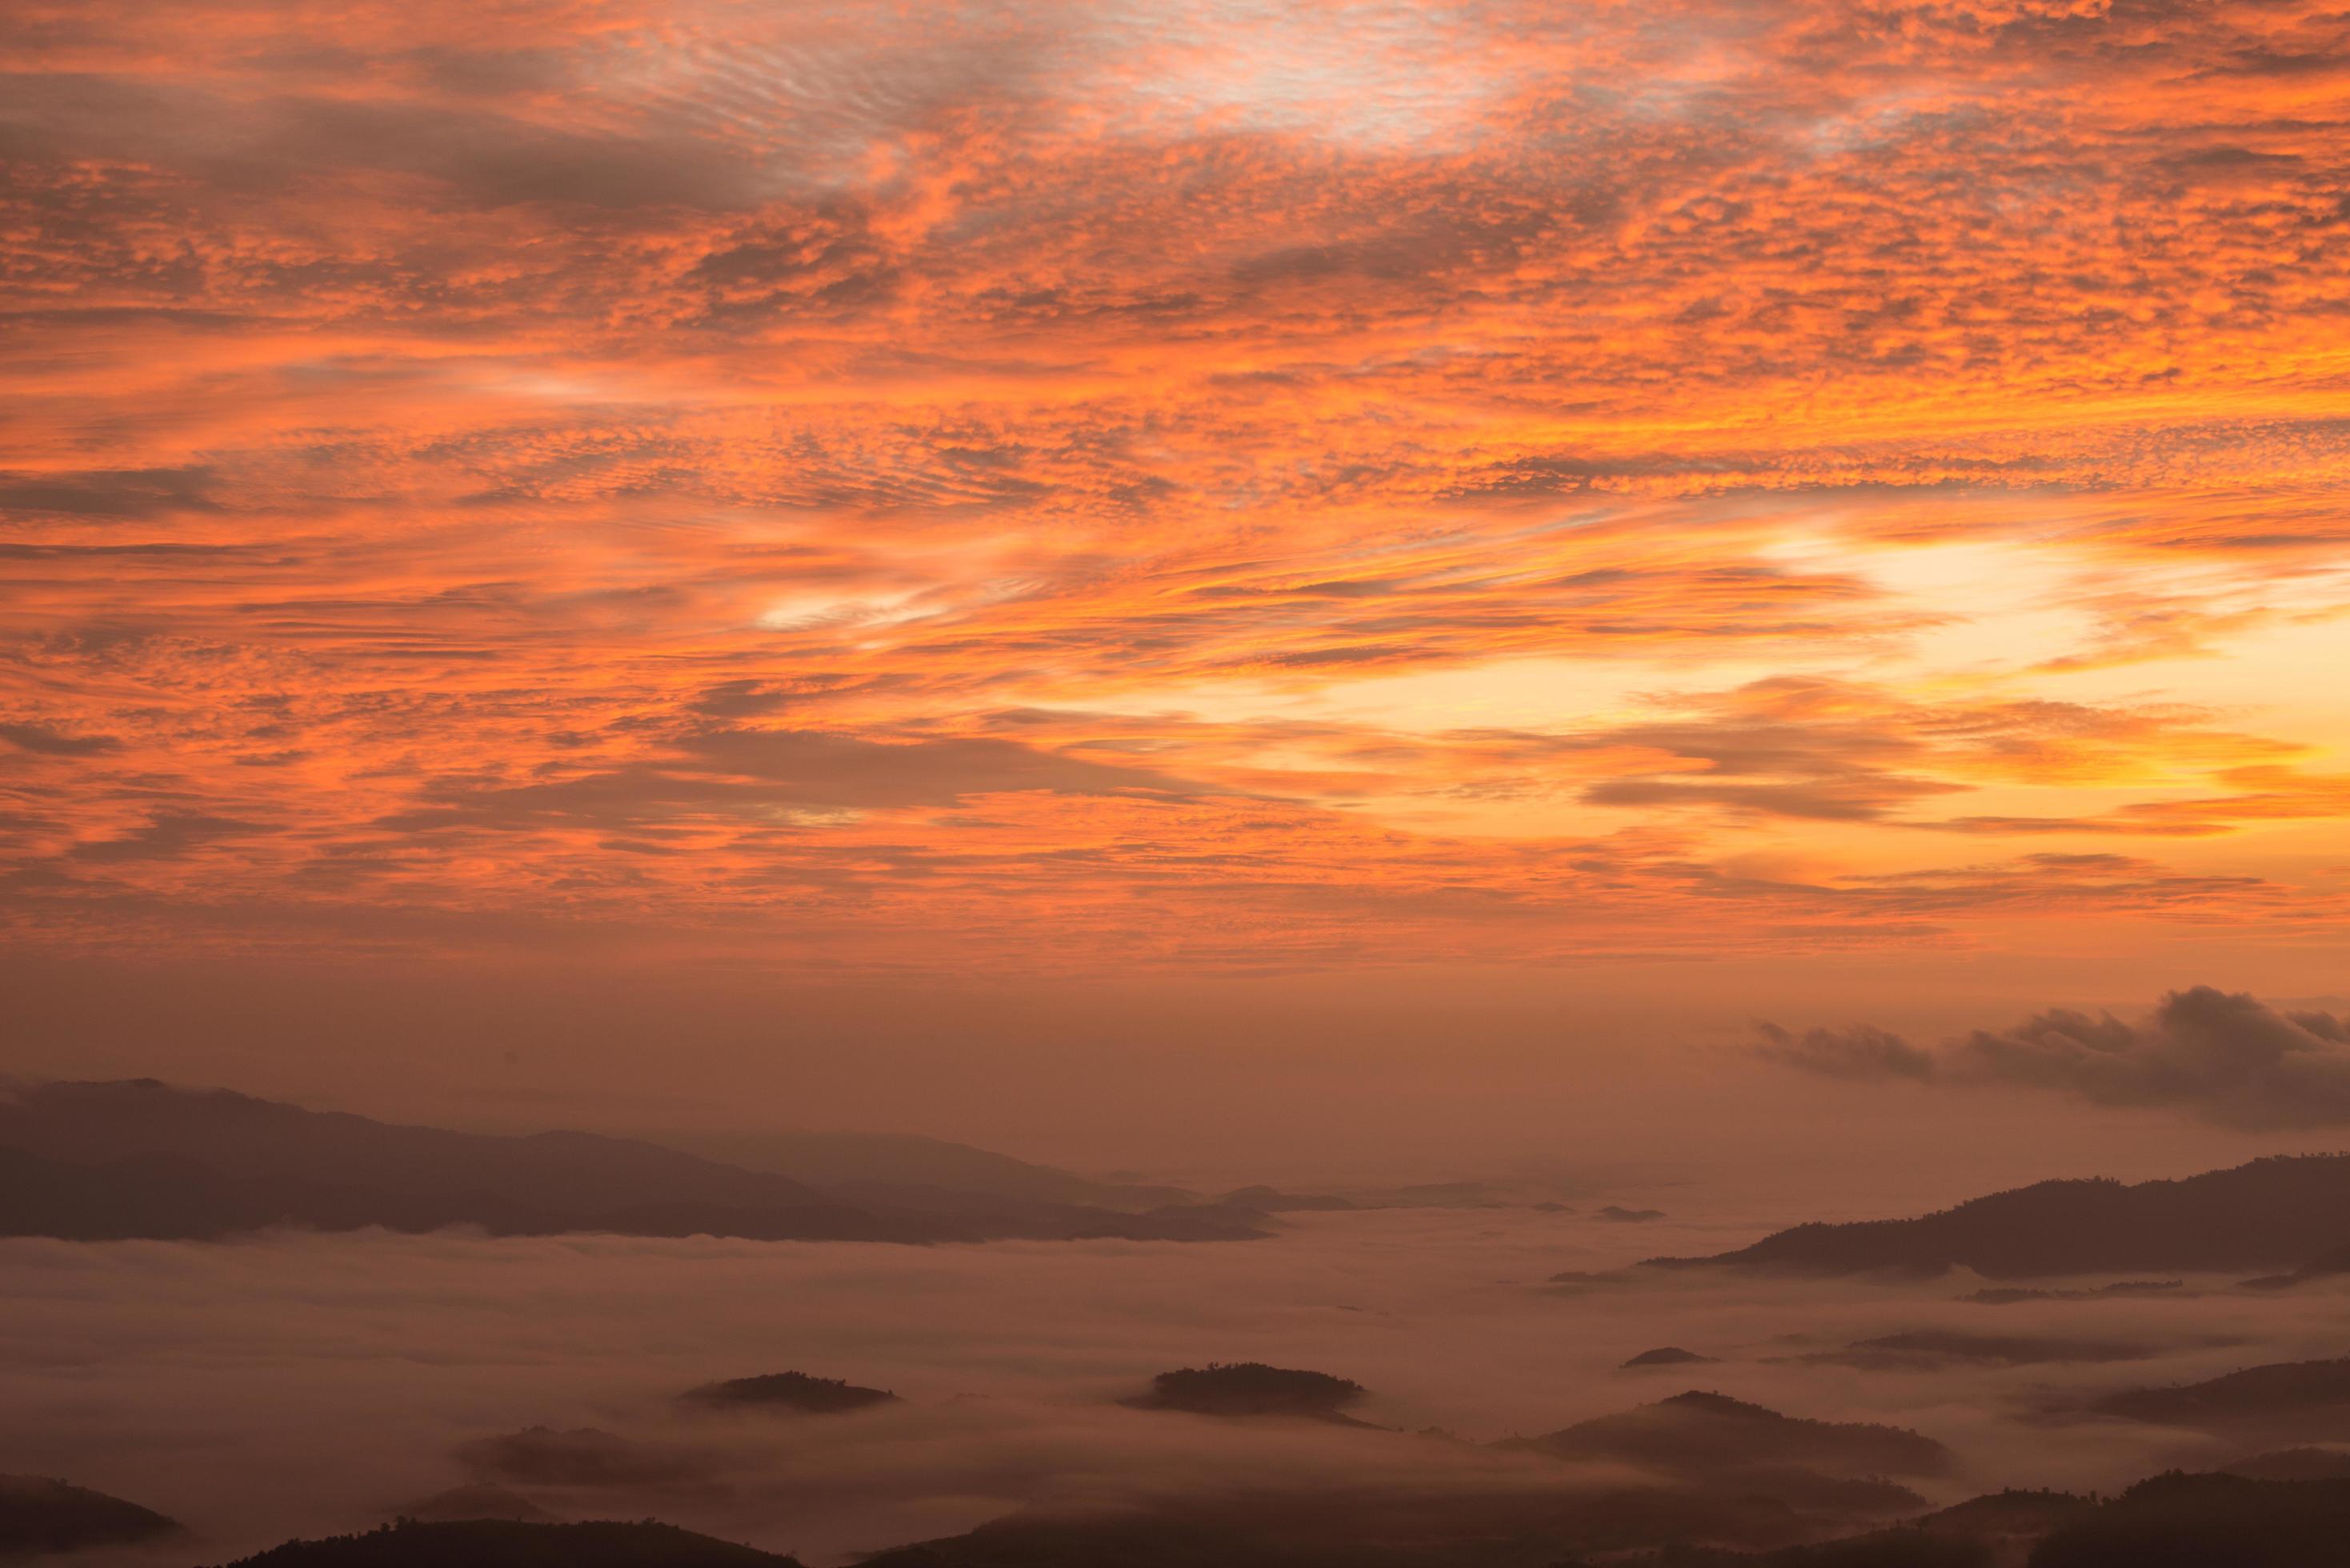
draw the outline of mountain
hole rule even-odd
[[[1262,1213],[1221,1206],[1173,1207],[1143,1213],[954,1191],[901,1182],[820,1189],[769,1170],[752,1170],[640,1140],[566,1130],[512,1137],[391,1124],[346,1113],[318,1112],[223,1090],[192,1090],[143,1081],[37,1085],[0,1098],[0,1233],[80,1239],[209,1239],[280,1225],[338,1231],[376,1226],[409,1233],[467,1224],[506,1236],[597,1231],[639,1235],[923,1242],[1004,1239],[1192,1241],[1250,1240],[1266,1235]],[[902,1146],[891,1139],[855,1142],[872,1159]],[[970,1150],[983,1168],[1020,1164]]]
[[[52,1478],[0,1475],[0,1556],[35,1555],[161,1540],[181,1533],[181,1525],[166,1516],[133,1503]]]
[[[1620,1370],[1670,1366],[1710,1365],[1716,1359],[1677,1346],[1663,1346],[1642,1352],[1619,1364]]]
[[[844,1380],[814,1376],[793,1370],[709,1384],[687,1391],[681,1397],[691,1403],[711,1407],[756,1409],[808,1414],[839,1414],[899,1401],[894,1393],[849,1384]]]
[[[795,1559],[703,1536],[657,1521],[555,1523],[475,1520],[447,1522],[404,1521],[361,1534],[291,1542],[244,1559],[230,1568],[799,1568]]]
[[[1937,1271],[1963,1266],[1992,1278],[2150,1270],[2232,1270],[2299,1263],[2350,1239],[2350,1155],[2271,1158],[2190,1178],[2126,1185],[2113,1180],[2054,1180],[1981,1198],[1939,1212],[1914,1219],[1797,1225],[1736,1251],[1699,1259],[1651,1258],[1651,1267],[1730,1266],[1831,1273],[1885,1269]]]
[[[2350,1358],[2257,1366],[2195,1384],[2127,1390],[2102,1397],[2086,1407],[2093,1413],[2149,1423],[2210,1431],[2245,1431],[2323,1441],[2350,1437]]]
[[[970,1239],[972,1231],[931,1217],[865,1210],[781,1177],[737,1168],[634,1140],[570,1131],[509,1137],[389,1124],[346,1113],[317,1112],[223,1090],[195,1091],[144,1081],[38,1085],[0,1103],[0,1150],[8,1151],[0,1226],[9,1233],[99,1239],[115,1237],[205,1238],[279,1223],[340,1231],[372,1225],[413,1231],[467,1222],[506,1235],[606,1231],[629,1234],[918,1241]]]
[[[1713,1475],[1763,1467],[1796,1466],[1854,1476],[1937,1476],[1951,1469],[1953,1456],[1941,1443],[1911,1430],[1873,1424],[1826,1422],[1788,1416],[1716,1393],[1692,1390],[1619,1414],[1589,1419],[1545,1435],[1513,1444],[1560,1457],[1617,1460],[1675,1473]]]

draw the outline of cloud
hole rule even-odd
[[[113,865],[131,862],[176,860],[217,841],[268,833],[270,829],[264,825],[198,813],[168,811],[154,814],[143,826],[113,837],[83,841],[68,851],[68,857],[82,862]]]
[[[0,738],[26,752],[51,756],[87,756],[102,754],[120,749],[121,742],[116,737],[101,733],[70,734],[40,723],[0,723]]]
[[[1513,952],[1587,951],[1596,926],[1644,949],[2015,940],[2002,922],[2055,906],[2334,928],[2348,794],[2309,763],[2342,740],[2315,710],[2230,711],[2313,661],[2340,605],[2349,436],[2322,346],[2350,305],[2350,127],[2324,94],[2350,22],[2304,0],[2190,6],[1367,5],[1320,30],[1269,7],[938,5],[911,30],[890,5],[644,6],[539,0],[338,12],[95,0],[7,19],[0,220],[40,240],[0,276],[11,337],[0,601],[12,766],[43,789],[43,824],[0,845],[12,937],[191,943],[232,919],[323,933],[368,911],[325,903],[364,886],[412,916],[637,931],[823,919],[835,962],[885,971],[924,940],[995,942],[1105,963],[1461,954],[1513,929]],[[124,831],[153,805],[272,829],[272,855],[201,857]],[[2032,852],[2147,845],[2144,870],[2031,886]],[[1038,739],[973,717],[1014,710],[1109,716]],[[1984,847],[1971,866],[1918,866],[1925,830]],[[2128,667],[2127,697],[2084,702],[2082,671]],[[1801,880],[1733,874],[1801,851]],[[702,727],[789,722],[763,741]]]
[[[1810,1030],[1799,1037],[1774,1024],[1762,1024],[1766,1059],[1824,1075],[1846,1079],[2005,1086],[2061,1092],[2103,1106],[2175,1107],[2213,1123],[2249,1128],[2316,1127],[2350,1124],[2350,1022],[2325,1012],[2280,1012],[2251,995],[2198,986],[2168,993],[2145,1020],[2134,1022],[2054,1009],[2002,1029],[1973,1031],[1929,1051],[1876,1026]]]

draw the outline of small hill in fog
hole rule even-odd
[[[1148,1393],[1122,1402],[1131,1407],[1222,1416],[1296,1417],[1352,1422],[1342,1411],[1366,1396],[1367,1390],[1351,1380],[1315,1371],[1284,1368],[1252,1362],[1232,1364],[1212,1363],[1202,1368],[1185,1368],[1157,1375]]]
[[[1879,1270],[1937,1271],[1963,1266],[1992,1278],[2158,1270],[2231,1270],[2300,1264],[2341,1243],[2350,1210],[2350,1154],[2267,1158],[2192,1178],[2127,1184],[2105,1179],[2049,1181],[1971,1200],[1950,1210],[1914,1219],[1798,1225],[1745,1248],[1704,1259],[1649,1259],[1649,1266],[1721,1265],[1830,1273]]]
[[[1798,1466],[1855,1476],[1937,1476],[1950,1471],[1953,1456],[1941,1443],[1909,1429],[1866,1423],[1835,1423],[1792,1417],[1716,1393],[1693,1390],[1620,1414],[1596,1417],[1516,1444],[1562,1457],[1609,1459],[1676,1472],[1704,1473],[1762,1466]]]
[[[1624,1369],[1674,1366],[1713,1364],[1714,1359],[1678,1346],[1663,1346],[1645,1351],[1627,1359],[1618,1365]]]
[[[2090,1412],[2154,1424],[2212,1431],[2254,1431],[2276,1437],[2303,1437],[2320,1441],[2350,1436],[2350,1358],[2258,1366],[2194,1384],[2132,1389],[2106,1396],[2089,1404]]]
[[[361,1534],[293,1541],[239,1561],[231,1568],[799,1568],[794,1558],[729,1542],[654,1521],[601,1521],[556,1524],[479,1520],[446,1522],[404,1521]]]
[[[171,1518],[134,1503],[56,1479],[25,1476],[0,1476],[0,1556],[27,1556],[158,1541],[181,1533],[181,1526]]]
[[[838,1414],[898,1402],[893,1392],[852,1385],[845,1380],[815,1376],[794,1370],[707,1384],[689,1390],[681,1397],[691,1403],[710,1407],[755,1409],[809,1414]]]
[[[1646,1209],[1637,1210],[1613,1205],[1607,1205],[1595,1211],[1593,1218],[1617,1223],[1648,1223],[1667,1218],[1662,1210]]]

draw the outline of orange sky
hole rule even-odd
[[[941,5],[507,0],[290,6],[269,0],[17,0],[1,19],[0,916],[21,951],[377,962],[546,954],[878,981],[949,971],[1056,981],[1474,964],[1527,975],[1615,958],[1942,963],[2067,959],[2132,995],[2251,963],[2261,985],[2327,990],[2350,917],[2350,20],[2333,4],[2064,0],[1669,5],[1215,0]]]

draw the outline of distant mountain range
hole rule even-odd
[[[1727,1266],[1836,1274],[1884,1269],[1938,1271],[1961,1266],[1995,1278],[2153,1270],[2238,1270],[2302,1264],[2350,1242],[2350,1155],[2271,1158],[2192,1178],[2127,1184],[2108,1180],[2053,1180],[1971,1200],[1952,1209],[1914,1219],[1797,1225],[1741,1250],[1711,1257],[1648,1259],[1651,1267]]]
[[[770,1170],[751,1169],[641,1140],[567,1130],[513,1137],[390,1124],[347,1113],[318,1112],[223,1090],[192,1090],[141,1081],[44,1084],[0,1100],[0,1233],[83,1240],[213,1238],[276,1226],[341,1231],[375,1226],[411,1233],[465,1224],[505,1236],[598,1231],[637,1235],[921,1242],[1003,1239],[1243,1240],[1265,1235],[1262,1213],[1230,1205],[1184,1204],[1138,1213],[1039,1198],[901,1185],[820,1187]],[[940,1144],[917,1167],[926,1176],[995,1171],[1021,1163]],[[830,1165],[809,1157],[810,1170],[869,1169],[897,1140],[873,1140]]]

